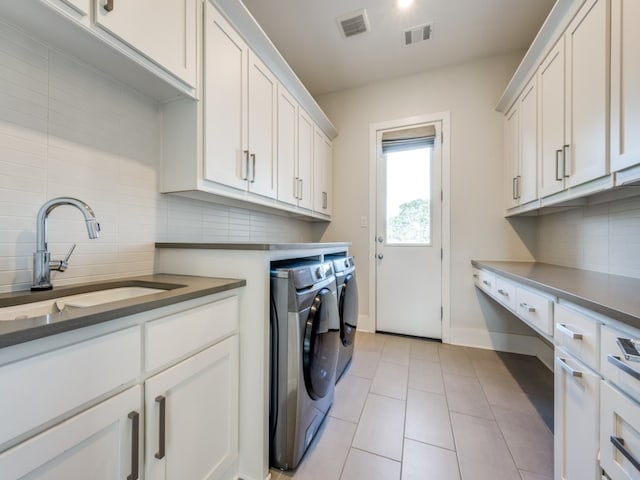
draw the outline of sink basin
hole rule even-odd
[[[76,308],[89,307],[117,301],[125,300],[166,291],[166,289],[145,287],[129,286],[131,287],[120,287],[61,297],[32,303],[0,308],[0,321],[8,321],[25,319],[33,317],[49,315]]]

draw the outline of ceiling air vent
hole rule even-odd
[[[433,23],[429,23],[414,27],[404,31],[404,45],[407,46],[422,42],[430,39],[432,35]]]
[[[369,22],[365,10],[364,9],[341,16],[337,18],[337,20],[341,33],[347,38],[370,31]]]

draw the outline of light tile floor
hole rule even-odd
[[[553,476],[553,375],[540,361],[533,357],[442,344],[435,342],[387,335],[358,332],[352,365],[337,385],[334,404],[319,433],[296,470],[284,472],[271,470],[272,480],[550,480]]]

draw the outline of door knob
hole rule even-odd
[[[378,236],[377,239],[378,243],[383,243],[384,240],[382,236]]]
[[[380,260],[384,259],[383,258],[383,254],[377,254],[377,258]]]

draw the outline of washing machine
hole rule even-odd
[[[327,255],[325,259],[333,262],[336,279],[338,300],[338,306],[340,322],[340,345],[337,365],[336,370],[336,382],[343,375],[352,359],[355,342],[358,314],[358,292],[355,268],[355,264],[353,256],[339,256]]]
[[[285,265],[279,265],[271,270],[270,360],[271,393],[270,398],[270,462],[272,466],[284,470],[295,468],[313,439],[333,402],[336,368],[340,343],[340,329],[336,285],[332,262],[311,262],[306,261]]]

